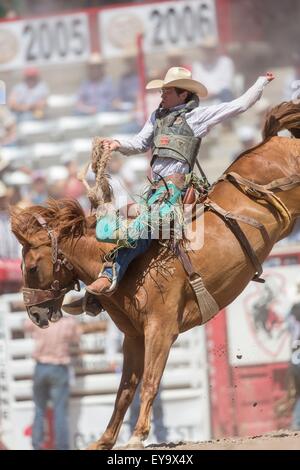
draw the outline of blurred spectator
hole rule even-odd
[[[233,61],[230,57],[219,54],[217,42],[214,38],[208,38],[201,46],[201,59],[192,63],[192,74],[194,79],[200,81],[207,87],[208,93],[207,100],[216,100],[216,102],[227,102],[233,100],[234,74],[235,73]]]
[[[65,197],[65,180],[61,179],[62,180],[57,180],[52,182],[48,187],[48,197],[51,198],[56,199],[60,199]]]
[[[106,318],[106,323],[107,327],[106,332],[104,343],[104,348],[108,363],[107,369],[108,373],[109,371],[118,373],[122,370],[118,364],[117,356],[122,350],[123,334],[118,328],[107,313],[103,313],[103,317]]]
[[[183,50],[178,48],[168,50],[167,63],[167,65],[162,75],[166,73],[169,68],[174,67],[183,67],[191,71],[192,73],[192,69],[191,66],[187,61],[186,56]],[[162,74],[159,74],[155,76],[159,76]]]
[[[295,52],[292,56],[292,64],[293,70],[288,76],[285,82],[283,95],[283,99],[286,101],[298,99],[300,98],[300,52]]]
[[[68,156],[62,160],[67,171],[67,177],[65,182],[64,193],[64,197],[68,198],[79,199],[85,194],[85,188],[81,181],[78,178],[78,164],[74,159],[75,157]]]
[[[0,179],[2,178],[4,173],[8,170],[10,162],[1,155],[1,151],[0,153]]]
[[[288,317],[288,325],[291,335],[291,356],[290,365],[292,377],[293,377],[296,394],[296,399],[295,404],[293,409],[292,420],[292,430],[300,430],[300,302],[296,302],[292,307]],[[298,288],[299,290],[299,283]]]
[[[139,156],[137,157],[133,157],[127,158],[122,167],[120,171],[122,177],[128,190],[129,194],[133,196],[140,195],[144,192],[143,190],[145,186],[147,174],[149,170],[149,162],[147,156]]]
[[[132,110],[136,108],[138,95],[140,90],[139,79],[137,71],[137,61],[135,56],[133,57],[127,57],[124,61],[125,69],[124,73],[120,76],[117,88],[116,98],[114,102],[115,108],[119,110]]]
[[[36,170],[32,175],[32,180],[31,191],[29,196],[32,203],[32,204],[37,205],[41,205],[47,200],[48,196],[47,186],[46,179],[44,172],[41,170]]]
[[[0,105],[5,105],[6,103],[6,86],[4,82],[2,81],[0,81]]]
[[[100,55],[96,53],[91,55],[91,57],[88,63],[87,78],[81,85],[78,94],[76,108],[77,114],[88,115],[92,115],[101,112],[113,110],[113,101],[116,95],[116,90],[111,78],[105,75],[105,65]]]
[[[242,152],[249,149],[255,145],[258,141],[258,138],[257,131],[254,127],[248,126],[242,126],[237,129],[237,133],[241,146],[241,152]]]
[[[32,67],[25,69],[24,74],[23,81],[13,87],[8,102],[10,109],[15,112],[19,121],[24,120],[37,119],[41,119],[45,117],[47,98],[49,94],[49,90],[47,84],[41,80],[39,71],[36,67]]]
[[[159,443],[167,442],[168,431],[164,423],[163,403],[162,402],[160,388],[154,400],[152,409],[153,417],[153,431],[157,441]],[[140,404],[141,382],[137,388],[133,401],[130,406],[129,425],[131,434],[133,433],[139,414],[140,408]]]
[[[7,187],[0,180],[0,259],[20,259],[20,252],[21,248],[19,243],[11,231],[9,211],[9,191]]]
[[[146,101],[146,106],[147,114],[148,116],[152,114],[156,109],[160,107],[162,98],[159,90],[154,89],[152,90],[148,90],[145,97]],[[147,76],[147,82],[153,80],[157,78],[157,76],[164,76],[165,72],[165,68],[154,68],[149,71],[149,72]],[[143,125],[144,121],[144,116],[141,116],[141,120],[140,124]]]
[[[12,145],[16,143],[16,120],[14,116],[10,111],[5,105],[1,105],[0,108],[0,145],[5,146]]]
[[[2,0],[0,4],[0,18],[13,18],[17,16],[17,12],[15,10],[15,2],[11,0]]]
[[[3,181],[9,189],[9,201],[10,205],[17,205],[20,207],[27,207],[31,205],[31,201],[29,197],[29,188],[32,181],[30,174],[31,172],[25,171],[25,167],[13,171],[7,172],[3,175]]]
[[[237,128],[237,133],[241,147],[240,149],[240,153],[245,152],[245,150],[249,150],[250,148],[255,146],[259,141],[259,135],[257,129],[254,128],[256,127],[250,126],[241,126]]]
[[[271,108],[272,107],[270,102],[267,98],[263,97],[255,104],[254,109],[257,115],[257,121],[256,126],[261,132],[263,128],[265,123],[267,113]]]
[[[42,329],[33,324],[30,320],[26,320],[24,327],[26,332],[31,334],[35,342],[35,346],[33,357],[36,361],[33,382],[33,399],[35,407],[35,413],[32,431],[32,445],[35,450],[39,450],[43,449],[45,434],[44,422],[47,405],[51,399],[53,410],[54,420],[55,450],[66,450],[70,448],[69,429],[69,410],[68,410],[70,395],[70,377],[72,372],[70,367],[72,351],[78,353],[78,349],[81,332],[79,326],[73,318],[69,317],[64,317],[55,323],[50,323],[50,327],[46,329]]]
[[[233,160],[235,160],[239,155],[255,146],[259,141],[259,134],[255,127],[249,126],[241,126],[237,128],[237,136],[239,140],[239,147],[237,151],[236,151],[234,155]]]

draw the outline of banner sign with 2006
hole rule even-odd
[[[217,40],[217,26],[215,0],[179,0],[175,2],[166,1],[116,8],[106,9],[99,13],[99,20],[100,42],[103,55],[107,58],[121,56],[130,52],[134,53],[136,49],[136,38],[139,33],[143,34],[145,51],[149,53],[158,51],[169,51],[173,49],[184,49],[199,45],[208,39],[213,41]]]
[[[60,63],[67,63],[85,60],[90,55],[90,47],[88,17],[84,12],[76,14],[60,15],[36,19],[0,23],[0,70],[8,70],[33,65],[50,65]]]

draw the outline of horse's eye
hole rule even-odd
[[[33,266],[29,268],[29,273],[31,274],[35,274],[37,272],[38,268],[37,266]]]

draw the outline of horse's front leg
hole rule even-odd
[[[133,433],[125,448],[143,448],[143,442],[148,436],[150,429],[150,424],[152,405],[158,391],[161,379],[171,347],[178,335],[175,325],[170,322],[170,324],[164,325],[155,324],[148,328],[145,334],[145,356],[144,371],[141,392],[141,403],[139,417]]]
[[[123,370],[121,380],[116,399],[113,413],[109,423],[103,435],[95,442],[88,447],[89,450],[96,450],[111,449],[114,445],[117,439],[121,425],[127,410],[132,400],[138,384],[140,381],[143,373],[144,361],[144,337],[130,337],[125,335],[123,346],[123,353],[124,357],[123,364]]]

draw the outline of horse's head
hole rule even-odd
[[[67,292],[75,287],[79,288],[73,266],[68,260],[59,246],[59,240],[58,235],[51,222],[46,222],[46,219],[39,213],[34,213],[34,207],[32,212],[27,211],[16,213],[12,212],[12,229],[15,235],[23,247],[22,252],[22,271],[24,284],[23,293],[24,302],[30,319],[41,328],[47,328],[49,325],[49,321],[54,322],[58,321],[62,316],[61,308],[64,297]],[[27,219],[22,232],[22,220],[24,224],[26,217]],[[30,230],[26,229],[30,225]]]

